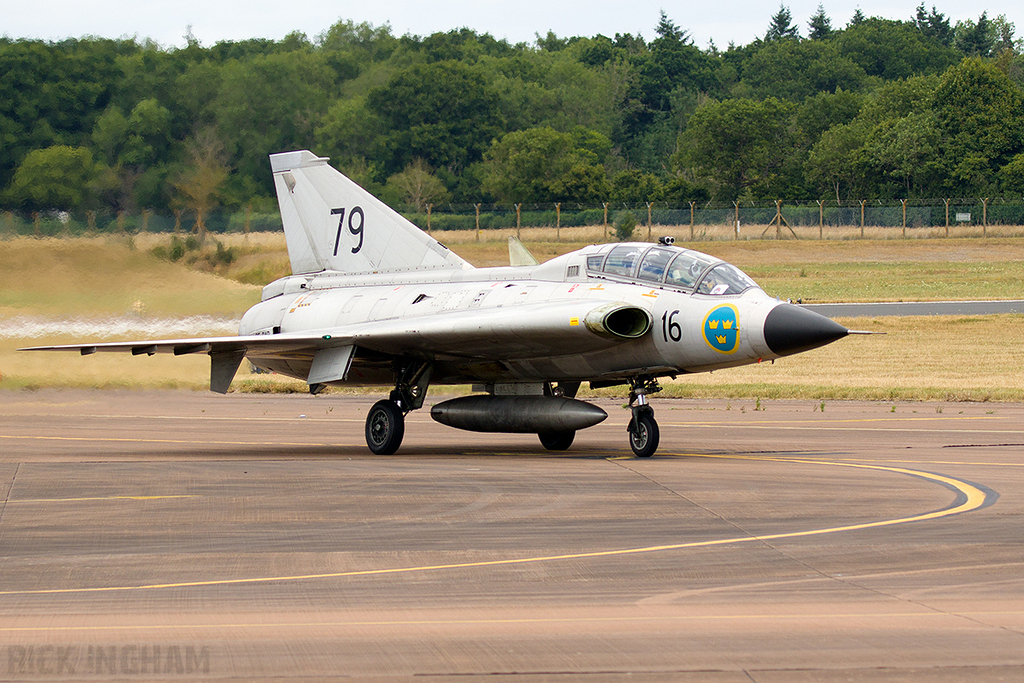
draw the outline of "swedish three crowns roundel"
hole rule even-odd
[[[702,331],[704,339],[711,348],[723,354],[732,354],[737,350],[739,343],[739,317],[738,310],[733,304],[723,304],[712,309],[704,319]]]

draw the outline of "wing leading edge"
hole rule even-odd
[[[205,353],[211,356],[211,391],[225,393],[241,362],[247,356],[260,359],[305,360],[311,364],[309,383],[345,380],[353,355],[351,349],[359,347],[389,356],[442,357],[475,361],[525,359],[599,350],[642,337],[650,329],[650,313],[622,302],[588,300],[556,303],[544,303],[486,310],[459,311],[407,318],[400,317],[292,334],[85,343],[25,348],[26,351],[77,351],[84,355],[102,352],[129,353],[133,355],[153,355],[159,353],[182,355]]]

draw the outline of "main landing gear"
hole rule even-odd
[[[633,414],[627,428],[631,448],[637,457],[651,457],[659,446],[660,438],[660,432],[654,416],[653,409],[648,403],[647,396],[662,390],[655,379],[639,377],[630,380],[630,389],[629,404]]]
[[[577,431],[571,430],[555,432],[542,432],[538,433],[539,440],[545,449],[553,451],[563,451],[569,449],[574,440]],[[581,383],[577,382],[560,382],[556,385],[549,382],[544,385],[544,395],[558,397],[575,398]]]
[[[427,392],[432,366],[429,362],[414,360],[400,360],[395,362],[396,387],[391,393],[389,399],[380,400],[372,406],[368,413],[365,425],[365,435],[367,446],[375,455],[390,455],[396,453],[401,444],[404,436],[404,418],[407,413],[421,407]]]

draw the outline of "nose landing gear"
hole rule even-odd
[[[630,380],[630,391],[629,404],[632,411],[632,417],[627,428],[631,448],[637,457],[649,457],[654,454],[660,444],[660,430],[654,417],[653,408],[648,404],[647,395],[662,390],[655,379],[639,377]]]

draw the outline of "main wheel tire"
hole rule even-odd
[[[367,415],[365,430],[366,443],[372,452],[379,455],[390,455],[395,453],[400,446],[404,436],[404,415],[398,406],[390,400],[381,400],[373,405]]]
[[[631,420],[628,427],[630,445],[636,457],[651,457],[659,446],[660,438],[660,431],[652,413],[648,412],[641,412],[638,416]]]
[[[541,443],[546,449],[556,451],[562,451],[566,450],[572,445],[576,431],[565,431],[563,432],[543,432],[538,434]]]

